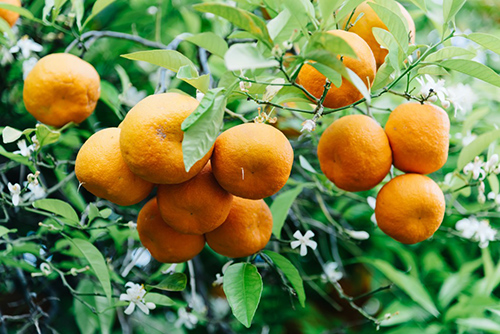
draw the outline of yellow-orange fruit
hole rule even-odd
[[[350,23],[354,23],[354,19],[355,21],[362,12],[363,14],[349,30],[349,31],[358,35],[367,42],[373,52],[377,64],[377,68],[384,63],[384,61],[388,53],[387,49],[381,47],[375,38],[372,29],[377,28],[388,30],[387,26],[382,21],[373,9],[369,4],[371,1],[365,1],[357,7],[352,16]],[[397,3],[403,17],[407,21],[410,34],[410,38],[409,42],[414,43],[415,41],[415,24],[410,14],[401,4]],[[342,25],[343,27],[347,22],[347,18]]]
[[[432,236],[442,223],[445,212],[445,199],[443,193],[437,184],[431,179],[426,176],[418,174],[407,174],[396,177],[383,186],[377,196],[376,202],[375,213],[378,226],[385,233],[394,239],[405,244],[414,244],[427,239]]]
[[[265,247],[270,239],[272,231],[273,221],[272,215],[270,210],[266,203],[262,200],[252,200],[234,197],[231,209],[227,218],[221,226],[205,235],[207,242],[211,249],[220,254],[232,258],[236,258],[249,256],[259,251]]]
[[[178,93],[165,93],[148,96],[141,101],[129,111],[121,125],[121,130],[120,142],[123,158],[133,172],[148,181],[160,184],[176,184],[184,182],[192,178],[205,166],[211,155],[213,148],[186,173],[183,159],[182,144],[184,136],[181,126],[182,122],[198,107],[199,103],[195,98]]]
[[[126,206],[135,204],[141,201],[147,197],[151,191],[154,185],[144,180],[133,174],[125,163],[121,155],[119,141],[120,133],[120,129],[116,128],[109,128],[100,131],[92,135],[83,145],[80,149],[76,158],[75,171],[76,176],[83,187],[93,194],[98,197],[106,199],[116,204]]]
[[[180,233],[189,234],[203,234],[211,231],[220,226],[228,216],[233,198],[233,196],[221,187],[213,175],[210,163],[208,163],[201,172],[191,179],[183,183],[174,185],[160,185],[157,194],[159,208],[164,221],[171,227]]]
[[[156,197],[146,203],[139,213],[137,221],[137,229],[142,244],[148,249],[151,254],[157,261],[165,263],[178,263],[185,262],[193,258],[201,252],[205,244],[205,238],[201,235],[192,235],[182,234],[174,230],[164,222],[159,211]]]
[[[365,83],[367,88],[372,86],[376,71],[376,65],[373,53],[367,43],[360,37],[353,33],[340,30],[333,30],[328,33],[339,37],[346,41],[356,54],[358,59],[346,56],[343,57],[343,62],[345,66],[351,70]],[[343,78],[339,88],[332,84],[324,100],[323,105],[328,108],[338,108],[346,106],[359,100],[363,97],[361,93],[351,82]],[[305,64],[300,71],[297,80],[307,91],[317,98],[320,98],[323,94],[326,77],[309,64]]]
[[[0,9],[0,17],[4,19],[10,26],[11,27],[13,27],[15,23],[18,19],[19,18],[19,14],[13,11],[1,8]],[[14,6],[21,7],[21,1],[19,0],[0,0],[0,3],[8,4]]]
[[[413,172],[423,174],[428,174],[436,171],[444,165],[448,156],[450,122],[447,113],[441,108],[431,104],[410,103],[406,103],[399,106],[392,111],[385,126],[385,130],[389,139],[393,154],[393,163],[395,167],[405,172]]]
[[[392,154],[388,139],[384,131],[378,123],[370,117],[362,115],[349,115],[341,118],[332,123],[323,133],[318,144],[318,158],[323,173],[339,188],[349,191],[363,191],[368,190],[380,183],[389,172],[392,162]]]
[[[283,133],[272,126],[260,123],[247,123],[228,129],[217,138],[211,161],[214,175],[221,186],[233,195],[250,199],[261,199],[273,195],[281,189],[289,178],[293,162],[293,150],[288,140]]]
[[[100,78],[94,67],[85,61],[71,54],[62,53],[48,55],[39,60],[26,78],[24,83],[23,98],[26,108],[37,120],[48,125],[59,127],[71,122],[80,123],[93,113],[100,94]]]

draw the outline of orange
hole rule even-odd
[[[201,235],[192,235],[182,234],[174,230],[164,222],[159,211],[156,197],[146,203],[139,213],[137,221],[137,229],[142,245],[148,249],[151,254],[157,261],[165,263],[180,263],[185,262],[193,258],[201,252],[205,244],[205,238]]]
[[[4,19],[10,26],[10,27],[14,26],[15,22],[19,19],[19,14],[10,10],[5,10],[7,9],[0,8],[0,17]],[[1,3],[12,5],[19,7],[21,7],[21,1],[19,0],[0,0],[0,4]]]
[[[450,121],[446,112],[441,108],[431,104],[410,103],[406,103],[399,106],[392,111],[385,126],[385,130],[389,139],[393,154],[393,162],[395,167],[405,172],[413,172],[423,174],[428,174],[436,171],[444,165],[448,156]]]
[[[184,182],[192,178],[205,166],[211,155],[212,149],[186,173],[183,159],[182,144],[184,132],[180,129],[182,122],[198,107],[199,102],[192,97],[178,93],[164,93],[149,96],[141,101],[129,111],[121,125],[122,130],[120,140],[121,149],[125,161],[133,172],[148,181],[160,184],[176,184]]]
[[[141,201],[147,197],[153,188],[153,184],[146,181],[133,174],[125,163],[122,157],[119,143],[120,129],[116,128],[109,128],[100,131],[92,135],[84,144],[79,151],[76,159],[75,170],[77,178],[84,188],[96,196],[102,198],[106,199],[116,204],[126,206],[135,204]]]
[[[371,87],[376,73],[376,65],[373,53],[367,43],[357,35],[353,33],[340,30],[333,30],[328,33],[339,37],[346,41],[356,53],[358,60],[351,57],[344,56],[343,61],[344,65],[358,75],[361,80],[366,83],[366,87]],[[342,82],[339,88],[332,84],[325,98],[323,105],[328,108],[340,108],[351,104],[359,100],[363,97],[359,91],[354,85],[344,78],[342,78]],[[300,71],[297,80],[307,91],[317,98],[320,98],[323,94],[326,77],[309,64],[305,64]]]
[[[23,97],[26,108],[37,120],[51,126],[60,127],[70,122],[80,123],[92,114],[100,95],[100,78],[94,67],[85,61],[71,54],[59,53],[46,56],[39,60],[27,77],[24,83]]]
[[[438,229],[443,220],[445,212],[445,201],[444,194],[436,183],[431,179],[426,176],[418,174],[407,174],[396,177],[383,186],[378,195],[376,201],[375,213],[378,226],[385,233],[394,239],[405,244],[414,244],[427,239]]]
[[[221,226],[205,235],[207,242],[211,249],[220,254],[232,258],[236,258],[249,256],[259,251],[265,247],[270,239],[272,231],[273,219],[270,209],[263,200],[252,200],[234,197],[231,209],[227,218]]]
[[[341,118],[332,123],[323,133],[318,144],[318,159],[323,173],[339,188],[349,191],[364,191],[372,188],[381,182],[390,170],[392,162],[392,154],[388,139],[384,131],[378,123],[370,117],[362,115],[349,115]]]
[[[201,172],[191,179],[183,183],[174,185],[160,185],[157,194],[159,208],[164,221],[171,227],[180,233],[191,234],[203,234],[211,231],[220,226],[228,216],[233,197],[218,184],[213,174],[210,163],[208,163]]]
[[[376,40],[372,31],[374,27],[386,30],[388,30],[387,26],[382,21],[369,4],[370,1],[365,1],[358,6],[352,16],[350,23],[354,23],[357,17],[363,12],[363,15],[348,31],[358,35],[367,42],[373,52],[377,64],[377,68],[383,64],[388,53],[387,49],[381,47],[379,43]],[[413,45],[415,41],[415,24],[410,14],[401,4],[397,3],[405,20],[407,21],[410,33],[410,41]],[[347,22],[347,18],[342,25],[343,28]]]
[[[261,199],[273,195],[281,189],[289,178],[293,162],[293,150],[288,140],[282,132],[270,125],[259,123],[246,123],[231,128],[222,133],[216,140],[212,160],[213,173],[221,186],[233,195],[250,199]]]

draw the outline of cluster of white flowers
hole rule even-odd
[[[17,147],[18,145],[19,150],[13,152],[14,154],[18,154],[27,157],[31,156],[32,153],[37,151],[40,147],[39,143],[36,137],[36,135],[35,135],[31,138],[33,143],[34,144],[32,144],[28,146],[25,139],[22,139],[17,142]]]
[[[36,171],[33,175],[33,173],[28,174],[27,179],[28,180],[23,183],[26,188],[28,192],[24,194],[21,199],[21,194],[23,190],[20,184],[17,183],[13,184],[9,182],[8,187],[12,201],[13,206],[18,206],[21,201],[33,201],[45,197],[46,193],[45,189],[41,186],[38,179],[40,172]]]
[[[332,282],[336,282],[343,278],[343,274],[342,272],[338,270],[339,266],[338,263],[334,262],[329,262],[327,263],[326,263],[323,269],[324,269],[324,273],[321,275],[321,279],[325,282],[329,281]]]
[[[43,46],[35,42],[30,38],[26,35],[16,41],[18,42],[9,48],[2,48],[1,53],[2,58],[0,64],[0,65],[4,66],[13,62],[14,60],[14,54],[20,54],[20,58],[24,60],[23,63],[23,79],[25,79],[29,73],[34,67],[38,60],[37,56],[32,56],[32,54],[43,51]]]
[[[130,302],[128,306],[123,313],[130,315],[134,311],[136,306],[143,312],[148,315],[150,311],[156,308],[156,306],[154,303],[145,301],[146,289],[145,291],[144,285],[136,284],[132,282],[129,282],[125,284],[126,287],[130,287],[126,290],[126,293],[120,295],[120,301],[126,301]]]
[[[183,307],[182,307],[178,309],[178,318],[175,323],[175,327],[180,328],[183,326],[188,329],[194,329],[196,325],[198,322],[198,318],[192,313],[187,311],[187,309]]]
[[[245,81],[240,81],[239,86],[241,91],[244,92],[248,93],[248,91],[251,86],[251,82]]]
[[[306,256],[307,254],[307,247],[310,247],[314,251],[317,247],[317,243],[311,239],[315,235],[313,231],[308,230],[304,235],[298,230],[293,234],[293,237],[298,240],[291,241],[291,248],[294,249],[300,246],[300,255],[302,256]]]
[[[488,161],[484,162],[482,160],[480,157],[476,156],[473,162],[468,163],[463,169],[463,173],[466,175],[472,175],[472,180],[479,180],[478,193],[478,203],[485,203],[486,199],[485,190],[485,185],[483,181],[489,174],[500,174],[500,169],[499,158],[498,154],[493,154]],[[491,193],[487,195],[489,199],[496,199],[496,197],[492,197]]]
[[[462,219],[457,222],[455,227],[460,233],[463,238],[469,239],[478,242],[480,248],[486,248],[489,244],[490,241],[494,241],[498,231],[491,227],[488,220],[478,220],[476,217],[472,216],[471,217]]]

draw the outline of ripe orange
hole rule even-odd
[[[220,226],[228,216],[233,198],[233,196],[223,189],[217,182],[213,174],[210,163],[208,163],[201,172],[191,179],[183,183],[174,185],[160,185],[157,194],[159,208],[164,221],[171,227],[180,233],[189,234],[203,234],[211,231]]]
[[[19,19],[19,14],[10,10],[5,10],[7,9],[0,8],[0,17],[4,19],[10,26],[10,27],[14,26],[15,22]],[[0,0],[0,3],[3,3],[16,6],[21,8],[21,1],[19,0]]]
[[[28,75],[24,83],[23,97],[26,108],[37,120],[48,125],[59,127],[71,122],[80,123],[93,113],[100,94],[100,78],[94,67],[85,61],[71,54],[62,53],[58,54],[51,54],[40,59]]]
[[[361,80],[366,83],[366,87],[371,87],[376,73],[376,65],[373,53],[367,43],[357,35],[353,33],[340,30],[333,30],[328,33],[339,37],[346,41],[356,53],[358,59],[345,56],[343,60],[344,65],[358,75]],[[340,88],[332,84],[325,98],[323,105],[328,108],[338,108],[346,106],[360,100],[363,96],[355,86],[343,77]],[[309,92],[317,98],[320,98],[323,94],[326,77],[309,64],[305,64],[300,71],[297,80]]]
[[[399,106],[392,111],[386,124],[385,129],[393,152],[394,166],[399,169],[405,172],[413,172],[423,174],[428,174],[436,171],[444,165],[448,156],[450,122],[447,113],[441,108],[431,104],[410,103],[406,103]]]
[[[348,31],[358,35],[367,42],[373,52],[376,62],[378,68],[383,64],[388,53],[387,49],[381,47],[379,43],[376,40],[372,31],[374,27],[388,30],[387,26],[381,20],[369,4],[370,1],[365,1],[358,6],[352,16],[350,23],[354,23],[354,21],[362,12],[363,15]],[[405,20],[407,21],[410,32],[410,39],[411,43],[415,43],[415,24],[410,14],[401,4],[397,3]],[[342,26],[343,28],[347,22],[347,17]]]
[[[233,195],[250,199],[261,199],[273,195],[281,189],[289,178],[293,162],[293,150],[289,142],[282,132],[270,125],[259,123],[246,123],[231,128],[222,133],[216,140],[212,160],[213,173],[221,186]]]
[[[341,118],[332,123],[323,133],[318,144],[318,158],[323,173],[336,185],[343,190],[352,191],[361,191],[368,190],[380,183],[389,172],[392,162],[392,154],[388,139],[384,131],[378,123],[370,117],[362,115],[349,115]]]
[[[377,223],[381,230],[394,239],[405,244],[414,244],[427,239],[438,229],[443,220],[445,212],[445,201],[444,194],[436,183],[431,179],[426,176],[418,174],[407,174],[396,177],[383,186],[377,196],[375,212]]]
[[[227,218],[221,226],[205,235],[208,245],[216,252],[227,257],[234,258],[249,256],[259,251],[265,247],[270,239],[272,231],[273,219],[270,209],[263,200],[250,200],[237,197],[234,197],[231,209]]]
[[[205,244],[205,240],[203,235],[192,235],[182,234],[174,230],[164,222],[159,211],[156,197],[146,203],[139,213],[137,221],[137,229],[142,244],[148,249],[151,254],[157,261],[165,263],[178,263],[185,262],[193,258],[201,252]]]
[[[205,166],[211,155],[212,149],[186,173],[183,158],[182,148],[183,132],[180,125],[198,106],[199,102],[192,97],[178,93],[165,93],[148,96],[129,111],[121,125],[122,130],[120,138],[120,143],[124,160],[133,172],[148,181],[160,184],[176,184],[184,182],[192,178]]]
[[[120,129],[116,128],[109,128],[100,131],[92,135],[84,144],[79,151],[76,159],[75,170],[76,176],[83,187],[96,196],[106,199],[116,204],[125,206],[135,204],[146,198],[153,188],[153,184],[146,181],[133,174],[125,163],[122,157],[119,143]]]

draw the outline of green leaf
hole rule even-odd
[[[0,9],[4,9],[15,12],[28,19],[34,19],[34,15],[27,9],[25,8],[12,5],[5,3],[1,3],[0,1]]]
[[[233,314],[245,327],[249,328],[261,298],[263,287],[262,279],[256,267],[249,263],[237,263],[228,267],[224,273],[223,289],[225,293]]]
[[[470,40],[471,40],[488,49],[500,55],[500,37],[485,33],[471,33],[471,34],[464,36],[466,37]]]
[[[101,80],[101,86],[100,100],[102,101],[112,110],[119,120],[123,120],[123,116],[120,111],[120,104],[119,93],[117,89],[112,84],[105,80]]]
[[[1,17],[0,18],[0,32],[5,33],[6,33],[9,40],[12,41],[16,41],[16,37],[7,21]],[[1,7],[1,2],[0,5]]]
[[[247,43],[239,43],[231,46],[226,53],[224,58],[226,67],[230,71],[235,71],[248,69],[267,68],[274,67],[278,67],[279,63],[274,59],[265,57],[255,44]]]
[[[188,65],[180,67],[177,74],[177,78],[182,80],[204,93],[208,92],[210,81],[210,75],[206,74],[199,77],[197,73],[193,73],[192,68]]]
[[[13,233],[17,232],[17,229],[8,229],[5,227],[0,225],[0,237],[4,237],[3,236],[8,234],[9,233]]]
[[[292,189],[284,192],[282,192],[276,196],[270,208],[273,218],[273,234],[278,238],[280,238],[282,228],[288,215],[290,209],[297,196],[301,193],[303,189],[303,185],[300,185]]]
[[[87,18],[84,23],[82,29],[97,15],[108,6],[117,0],[97,0],[94,4],[91,13]]]
[[[492,192],[496,194],[499,194],[500,188],[500,184],[497,175],[493,174],[487,178]]]
[[[337,18],[337,22],[341,22],[344,18],[350,16],[354,9],[364,1],[365,0],[348,0],[350,1],[345,1],[343,6],[340,8],[336,17]],[[357,18],[353,18],[351,19],[355,19]]]
[[[425,310],[437,318],[439,312],[433,302],[428,292],[417,278],[414,277],[396,269],[389,263],[379,259],[371,258],[363,258],[359,261],[372,265],[380,271],[390,280]]]
[[[141,51],[133,53],[122,55],[120,56],[122,57],[133,60],[145,61],[152,64],[166,68],[174,72],[178,72],[179,69],[184,66],[190,66],[196,74],[197,73],[197,69],[191,60],[179,52],[174,50],[152,50],[150,51]]]
[[[417,72],[419,74],[440,75],[449,75],[449,73],[447,70],[440,66],[436,65],[425,65],[427,66],[420,67]]]
[[[89,263],[92,269],[95,273],[102,287],[107,298],[109,303],[111,302],[111,297],[112,293],[109,273],[107,265],[105,260],[103,256],[99,250],[91,243],[85,240],[73,238],[74,239],[70,239],[72,242],[80,251],[85,257]]]
[[[328,78],[331,83],[337,87],[339,88],[342,83],[342,76],[336,71],[330,67],[325,65],[324,64],[315,62],[316,63],[311,63],[309,64],[317,70],[327,78]]]
[[[306,297],[302,278],[299,272],[295,266],[286,258],[278,253],[267,250],[264,250],[263,253],[270,257],[274,264],[280,269],[291,284],[297,294],[297,296],[302,307],[305,307],[305,301]]]
[[[409,0],[418,7],[425,12],[427,11],[426,6],[425,0]]]
[[[459,47],[449,46],[441,49],[427,56],[425,59],[426,62],[434,62],[446,59],[448,59],[456,57],[467,56],[472,58],[476,54],[466,49]]]
[[[461,267],[459,272],[452,274],[446,278],[440,289],[438,296],[438,301],[441,308],[447,308],[450,303],[467,287],[471,280],[471,276],[472,272],[478,268],[481,264],[481,260],[479,258],[477,261],[471,262],[465,264]]]
[[[223,58],[228,49],[227,42],[221,37],[211,32],[206,32],[191,36],[183,39],[205,49],[211,53],[220,57]]]
[[[299,162],[301,167],[305,170],[309,171],[309,172],[317,174],[318,173],[314,168],[307,160],[304,156],[300,155],[299,158]]]
[[[467,328],[475,329],[488,332],[499,333],[500,331],[500,324],[497,322],[490,319],[484,318],[468,318],[464,319],[457,319],[456,322],[459,326],[463,326]]]
[[[468,131],[472,131],[472,130],[479,120],[485,119],[485,118],[491,111],[492,110],[488,107],[481,107],[483,108],[478,108],[471,113],[471,114],[467,116],[462,126],[462,135],[466,135]]]
[[[170,298],[164,295],[157,293],[147,293],[145,297],[145,301],[147,302],[151,302],[158,306],[158,305],[165,306],[170,306],[175,305],[175,302]]]
[[[201,12],[207,12],[224,18],[236,26],[250,33],[270,48],[273,48],[273,43],[269,35],[265,22],[255,15],[249,12],[229,5],[214,3],[206,3],[202,4],[197,4],[192,7]]]
[[[2,138],[4,143],[10,143],[15,141],[19,139],[23,134],[23,132],[14,128],[10,127],[11,126],[6,126],[2,131]]]
[[[72,7],[71,12],[75,14],[76,18],[76,21],[78,29],[80,32],[82,29],[82,21],[85,10],[84,7],[84,0],[71,0],[72,4]]]
[[[36,129],[36,136],[39,143],[40,147],[43,147],[53,143],[57,142],[61,134],[59,131],[51,130],[50,128],[43,124],[37,124]]]
[[[468,75],[484,81],[500,88],[500,76],[492,69],[480,63],[471,60],[461,59],[452,59],[450,60],[446,60],[440,63],[440,65],[449,69],[457,71]]]
[[[184,132],[184,136],[182,144],[183,159],[186,171],[190,170],[192,166],[209,152],[215,142],[223,123],[223,119],[226,102],[226,98],[223,92],[224,88],[217,88],[208,91],[203,98],[199,105],[192,114],[187,117],[182,124],[181,128]]]
[[[148,287],[152,289],[157,289],[167,291],[182,291],[186,288],[187,280],[186,275],[182,273],[174,273],[167,276],[161,282],[156,285],[149,285]]]
[[[98,319],[96,315],[91,311],[88,306],[84,304],[79,300],[81,299],[93,306],[94,302],[93,296],[82,296],[78,299],[73,297],[73,304],[74,312],[76,323],[79,329],[81,334],[94,334],[99,327]],[[85,279],[80,281],[76,289],[77,292],[82,294],[91,293],[95,293],[94,289],[94,285],[92,281]]]
[[[12,153],[5,150],[3,146],[0,146],[0,155],[4,156],[9,159],[27,166],[31,168],[30,169],[34,170],[34,166],[32,161],[29,160],[29,157],[25,157],[21,155]]]
[[[398,13],[392,10],[377,3],[369,2],[369,6],[373,9],[382,21],[388,28],[396,40],[398,44],[405,53],[408,49],[409,39],[409,29],[408,24],[402,15],[400,10],[398,8]]]
[[[458,158],[457,167],[458,170],[462,170],[466,164],[474,160],[475,157],[480,155],[483,151],[487,149],[489,145],[500,137],[500,130],[495,130],[482,134],[479,136],[472,142],[461,150]]]
[[[348,56],[357,59],[357,56],[355,52],[347,42],[342,38],[338,36],[331,34],[327,32],[316,32],[311,36],[310,41],[308,46],[308,50],[312,50],[316,49],[325,50],[335,55]],[[306,50],[306,59],[308,53]]]
[[[329,22],[333,17],[333,12],[342,4],[343,0],[319,0],[319,7],[322,19],[321,25],[321,29],[327,27]]]
[[[466,0],[444,0],[443,3],[443,14],[444,22],[445,24],[453,20],[458,12],[462,7],[465,4]]]
[[[387,63],[383,63],[378,70],[375,77],[374,82],[371,88],[373,92],[374,91],[375,91],[382,88],[388,84],[391,80],[391,76],[394,72],[395,71],[393,67],[389,64]]]
[[[314,7],[309,0],[281,0],[284,6],[289,12],[293,18],[293,22],[297,23],[304,36],[308,36],[308,31],[306,27],[309,21],[316,21]]]
[[[348,68],[345,68],[346,72],[347,72],[347,76],[343,76],[354,85],[363,96],[366,100],[367,104],[371,102],[371,97],[370,92],[366,86],[366,85],[365,81],[360,78],[355,72]]]
[[[98,209],[94,203],[89,203],[88,208],[88,219],[89,223],[95,219],[95,218],[100,217],[100,213]]]
[[[65,218],[72,222],[74,224],[79,224],[79,218],[75,210],[71,206],[71,205],[61,200],[57,199],[41,199],[33,202],[33,207],[50,212]]]
[[[395,38],[392,33],[384,29],[373,27],[372,32],[377,42],[383,47],[389,50],[388,54],[385,59],[384,63],[388,63],[396,72],[396,76],[398,76],[400,67],[401,59],[404,54],[404,52],[398,44]]]

